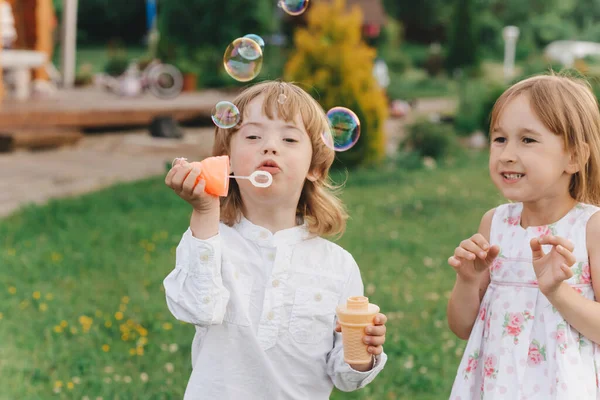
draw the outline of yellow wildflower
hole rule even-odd
[[[48,307],[46,303],[41,303],[39,306],[40,311],[47,311]]]
[[[68,326],[68,322],[66,320],[62,320],[60,323],[60,325],[63,329],[64,328]]]
[[[8,288],[8,291],[9,293],[14,295],[17,291],[16,287],[12,286]]]
[[[35,291],[32,296],[33,296],[33,298],[37,300],[38,299],[40,299],[41,295],[42,294],[38,291]]]
[[[72,382],[68,382],[67,384],[67,388],[70,390],[74,388],[74,383]]]
[[[110,350],[110,346],[108,344],[104,344],[102,347],[102,349],[104,352],[108,352]]]
[[[172,328],[172,324],[170,322],[166,322],[162,324],[163,329],[166,330],[171,330]]]
[[[115,319],[118,320],[122,320],[123,318],[123,313],[119,311],[115,313]]]

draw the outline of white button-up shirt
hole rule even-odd
[[[196,325],[196,332],[192,345],[192,372],[185,394],[185,399],[254,400],[277,400],[281,399],[318,400],[328,399],[334,386],[343,391],[356,390],[368,384],[382,370],[387,358],[384,353],[376,358],[375,366],[371,371],[361,372],[352,369],[343,359],[342,335],[334,331],[336,318],[335,309],[338,304],[345,304],[347,297],[363,295],[363,285],[358,266],[351,255],[339,246],[322,238],[311,236],[304,225],[273,233],[243,218],[233,228],[220,223],[219,234],[207,240],[200,240],[192,236],[190,228],[185,232],[177,248],[175,268],[164,280],[167,304],[175,318]]]

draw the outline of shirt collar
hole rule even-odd
[[[267,229],[261,226],[254,224],[243,216],[242,216],[240,221],[233,226],[243,237],[260,245],[267,246],[274,246],[282,244],[294,245],[311,237],[311,235],[308,230],[306,222],[301,225],[281,230],[273,234]]]

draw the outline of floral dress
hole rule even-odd
[[[590,269],[586,247],[586,223],[599,207],[579,203],[560,220],[550,225],[522,228],[520,222],[522,203],[500,205],[495,211],[490,232],[490,244],[500,245],[500,253],[490,268],[491,282],[482,300],[479,313],[463,355],[449,400],[485,399],[532,400],[600,400],[599,370],[600,366],[600,346],[590,341],[569,325],[539,290],[532,264],[530,242],[532,238],[550,234],[568,238],[575,245],[574,254],[577,260],[572,269],[575,275],[566,282],[575,290],[588,299],[595,299],[591,281]],[[552,246],[544,245],[544,252],[549,252]]]

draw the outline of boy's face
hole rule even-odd
[[[276,116],[272,121],[262,113],[263,96],[259,96],[250,102],[245,109],[243,122],[239,130],[231,137],[230,150],[231,169],[234,175],[247,176],[257,170],[268,171],[273,177],[273,182],[269,188],[256,188],[248,180],[238,179],[240,190],[245,203],[252,198],[279,204],[288,199],[297,203],[306,178],[315,180],[309,173],[312,156],[312,145],[299,114],[295,117],[294,121],[287,122]]]

